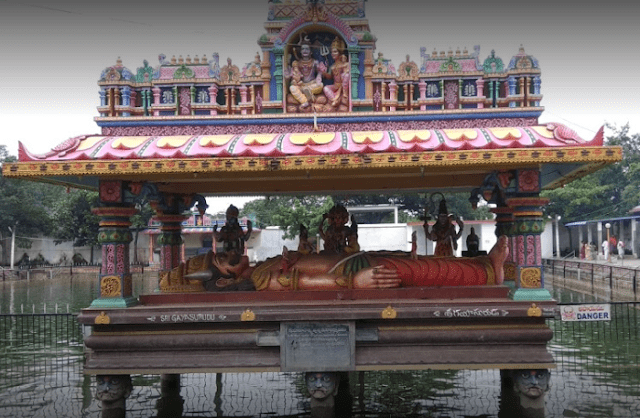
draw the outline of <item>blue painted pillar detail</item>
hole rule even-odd
[[[533,78],[533,85],[534,89],[533,94],[535,95],[539,95],[541,91],[541,78],[538,76],[537,76]],[[534,104],[535,106],[539,106],[540,105],[540,101],[535,101]]]
[[[516,86],[517,82],[515,77],[512,76],[508,77],[509,92],[509,96],[515,96],[516,94]],[[509,107],[516,107],[516,103],[514,100],[510,100],[509,103]]]
[[[126,107],[130,106],[131,104],[131,88],[127,86],[126,86],[122,88],[122,105]],[[121,114],[124,116],[129,116],[131,115],[129,111],[125,111]]]

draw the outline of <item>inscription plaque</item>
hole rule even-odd
[[[281,323],[281,370],[289,372],[312,371],[322,372],[327,371],[350,371],[355,370],[355,323],[351,322],[335,323],[306,323]]]

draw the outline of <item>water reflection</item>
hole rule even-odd
[[[82,375],[83,346],[80,329],[76,322],[65,322],[66,315],[41,316],[1,316],[0,331],[0,417],[46,417],[57,416],[99,418],[101,413],[100,404],[95,399],[95,378]],[[636,305],[614,305],[611,323],[576,323],[549,321],[555,335],[549,346],[559,367],[552,371],[552,387],[546,398],[547,416],[612,417],[640,417],[640,371],[640,340]],[[496,370],[452,371],[427,370],[351,373],[349,379],[350,392],[354,397],[347,411],[355,417],[423,416],[507,418],[501,406],[500,372]],[[184,403],[183,416],[214,417],[263,416],[309,416],[309,404],[302,375],[294,373],[256,373],[252,374],[188,374],[182,376],[179,396]],[[89,305],[97,293],[96,275],[75,275],[42,280],[3,282],[0,300],[0,313],[43,312],[45,304],[49,313],[53,313],[57,303],[59,312],[68,310],[75,312]],[[159,417],[162,394],[160,375],[134,375],[134,392],[127,401],[128,417]],[[553,297],[563,303],[587,303],[603,301],[589,296],[550,288]],[[152,293],[158,284],[153,273],[134,277],[135,294]]]

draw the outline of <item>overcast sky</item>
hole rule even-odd
[[[158,54],[201,56],[219,52],[222,63],[229,57],[240,67],[253,59],[267,14],[267,0],[201,1],[189,0],[162,2],[112,0],[108,2],[68,0],[0,0],[0,122],[1,126],[0,145],[6,145],[11,154],[16,154],[18,141],[22,141],[31,152],[44,153],[69,137],[100,132],[93,120],[99,100],[97,82],[101,71],[121,57],[124,65],[134,72],[147,59],[152,67],[158,66]],[[407,54],[420,65],[420,46],[426,46],[427,52],[479,46],[481,62],[494,50],[506,65],[522,43],[527,53],[537,58],[542,70],[543,113],[540,122],[556,121],[567,124],[589,140],[606,121],[620,125],[630,122],[632,132],[640,132],[640,73],[638,45],[640,41],[639,6],[634,2],[613,0],[609,1],[540,0],[526,3],[517,1],[480,1],[368,0],[366,9],[372,32],[377,38],[377,51],[392,59],[397,67]]]

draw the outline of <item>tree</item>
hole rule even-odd
[[[269,197],[252,201],[245,204],[242,210],[242,215],[247,216],[251,214],[255,214],[257,226],[261,227],[273,225],[279,226],[285,231],[284,238],[293,238],[298,235],[300,223],[304,225],[308,228],[310,237],[318,233],[318,227],[321,223],[323,214],[328,212],[334,204],[332,197],[316,196],[279,196],[277,197]]]
[[[98,193],[85,190],[70,189],[68,192],[67,198],[59,200],[53,207],[53,219],[55,226],[51,232],[56,244],[67,241],[73,241],[73,247],[91,246],[91,251],[90,262],[93,263],[93,253],[94,247],[98,245],[99,217],[91,212],[92,208],[98,207]]]
[[[256,222],[259,227],[270,226],[279,226],[286,231],[284,238],[292,238],[298,235],[300,224],[304,224],[309,230],[309,235],[313,236],[318,233],[318,229],[323,217],[336,202],[346,206],[383,205],[399,205],[401,210],[399,217],[400,222],[418,221],[424,217],[424,210],[429,201],[425,194],[414,193],[403,195],[379,195],[375,194],[353,195],[317,196],[288,196],[268,197],[246,203],[242,211],[243,216],[255,215]],[[446,193],[445,197],[449,211],[466,219],[491,219],[492,215],[486,206],[473,210],[468,200],[468,194],[460,193]],[[385,217],[391,217],[390,213],[373,211],[366,213],[358,214],[357,219],[358,223],[380,223],[385,221]]]
[[[30,248],[32,243],[30,237],[48,233],[51,229],[50,205],[64,193],[63,187],[15,179],[4,178],[0,173],[0,238],[4,239],[12,231],[16,231],[16,246],[20,248]],[[9,155],[5,146],[0,144],[0,161],[5,162],[15,161],[15,157]],[[8,250],[7,245],[3,245],[3,260],[7,259]]]

